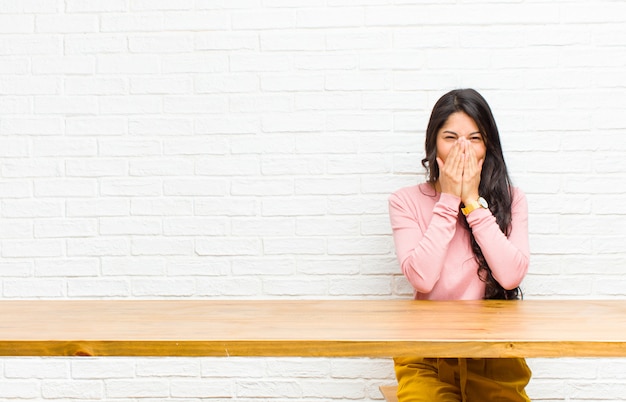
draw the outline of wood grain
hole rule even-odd
[[[594,300],[461,301],[447,302],[396,300],[318,300],[310,301],[278,300],[251,301],[181,300],[140,301],[136,300],[0,301],[0,356],[247,356],[384,357],[413,355],[439,357],[626,357],[626,300]]]

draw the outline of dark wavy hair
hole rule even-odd
[[[426,132],[425,143],[426,157],[422,160],[422,164],[426,169],[429,183],[434,185],[439,177],[439,168],[436,160],[437,154],[437,134],[450,115],[457,112],[463,112],[473,119],[482,134],[486,147],[486,155],[483,163],[479,188],[479,194],[488,201],[490,209],[503,233],[508,236],[510,230],[512,197],[511,192],[511,182],[504,159],[498,130],[491,110],[485,99],[476,91],[472,89],[456,89],[445,94],[437,101],[432,111]],[[493,276],[490,268],[468,225],[464,215],[459,211],[460,218],[465,225],[470,234],[471,246],[479,267],[477,274],[486,285],[484,299],[518,299],[522,297],[521,289],[517,287],[513,289],[504,289]]]

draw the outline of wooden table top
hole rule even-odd
[[[138,300],[26,300],[22,301],[0,301],[0,356],[244,356],[385,357],[413,355],[437,357],[626,357],[626,300],[583,300],[469,301],[440,302],[403,300],[334,300],[296,301],[292,300],[254,301],[174,300],[143,301]]]

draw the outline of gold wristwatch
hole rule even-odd
[[[482,197],[479,197],[477,200],[467,205],[463,208],[461,208],[462,213],[466,216],[476,209],[480,208],[484,208],[486,209],[488,208],[488,204],[486,200]]]

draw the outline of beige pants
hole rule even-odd
[[[398,382],[398,402],[466,402],[510,401],[531,402],[524,389],[530,380],[531,372],[524,359],[518,358],[476,359],[454,358],[394,358],[395,371]]]

